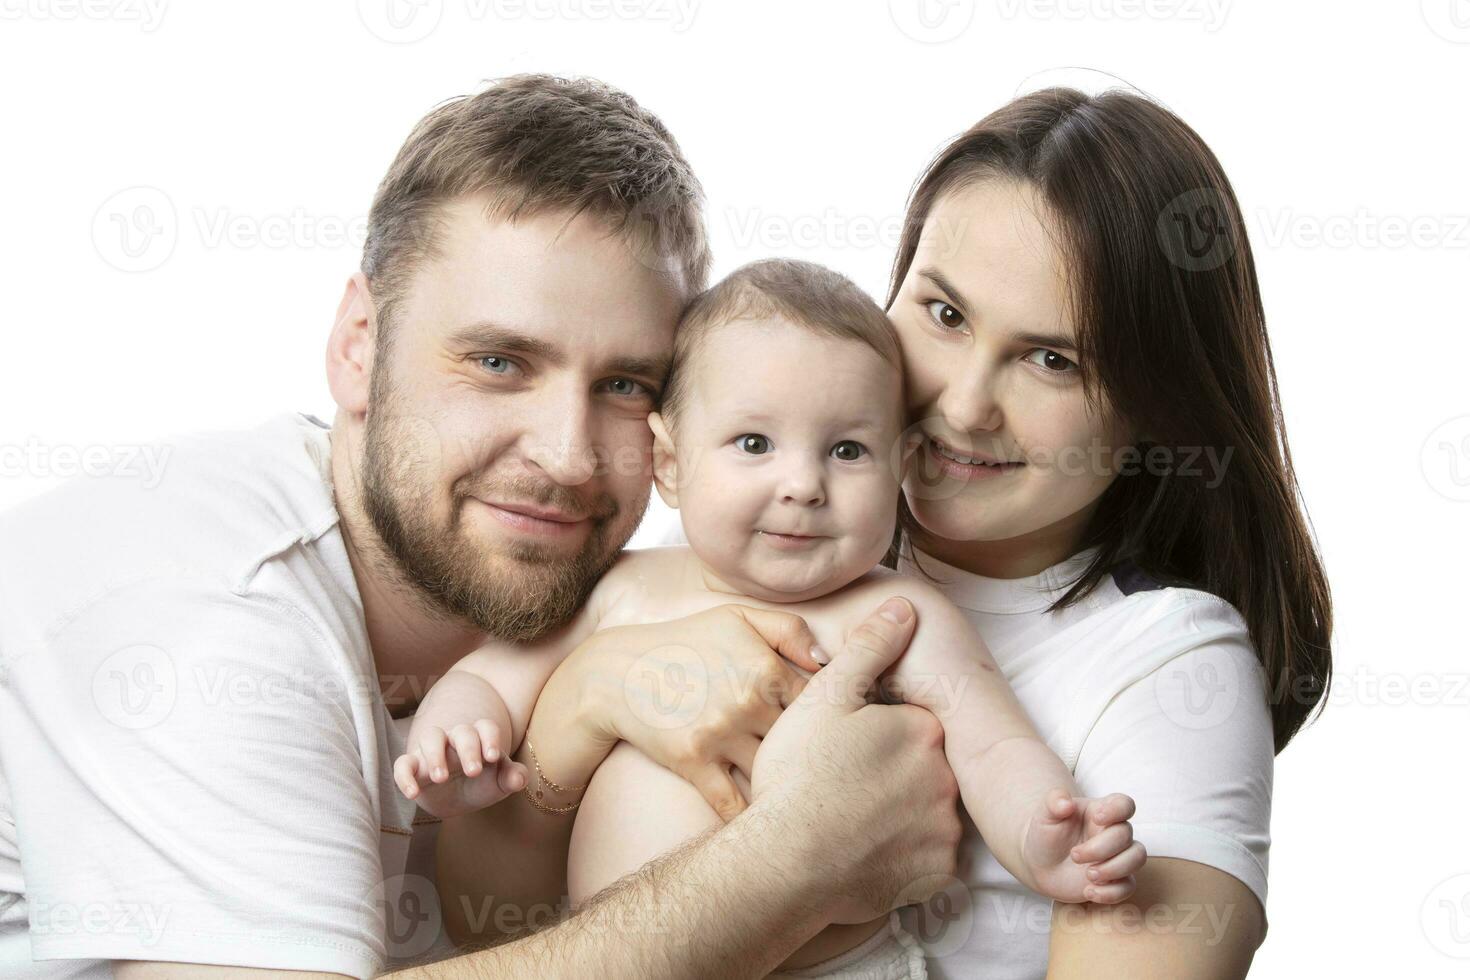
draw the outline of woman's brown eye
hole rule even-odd
[[[1067,358],[1054,351],[1043,349],[1036,349],[1027,354],[1027,359],[1033,363],[1055,373],[1066,373],[1076,370],[1077,365]]]
[[[958,329],[964,325],[964,316],[952,306],[942,301],[932,301],[926,304],[930,314],[941,326],[947,329]]]

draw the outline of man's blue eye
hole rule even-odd
[[[609,381],[609,385],[613,387],[615,394],[624,395],[629,395],[638,394],[644,387],[641,383],[625,378],[620,378]]]
[[[757,434],[747,434],[737,438],[737,444],[743,452],[753,455],[759,455],[768,452],[770,448],[769,440],[764,436]]]
[[[845,440],[835,445],[831,452],[834,457],[844,461],[855,461],[867,453],[867,449],[860,443],[850,440]]]
[[[479,358],[479,362],[485,369],[494,373],[504,373],[512,366],[512,362],[505,358],[496,356],[486,356]]]

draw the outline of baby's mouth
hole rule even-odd
[[[797,548],[806,546],[821,539],[819,535],[790,534],[767,530],[757,529],[757,533],[769,542],[779,547],[788,548]]]

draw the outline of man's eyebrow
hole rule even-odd
[[[487,320],[465,326],[451,333],[449,340],[453,346],[474,350],[484,350],[529,356],[558,367],[564,365],[567,358],[565,352],[557,344]],[[603,368],[610,373],[632,375],[664,382],[671,365],[671,355],[660,354],[651,356],[621,355],[612,358]]]
[[[559,366],[565,361],[565,355],[557,346],[547,341],[489,321],[483,321],[470,324],[453,331],[447,339],[455,346],[477,350],[481,349],[507,353],[529,355]]]
[[[1062,348],[1077,351],[1077,341],[1072,337],[1059,333],[1040,333],[1029,332],[1011,335],[1015,342],[1045,348]],[[943,273],[933,267],[919,270],[919,275],[929,280],[942,291],[949,295],[967,316],[973,316],[974,307]]]

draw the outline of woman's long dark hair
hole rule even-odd
[[[1117,91],[1094,96],[1056,87],[1018,98],[956,138],[930,163],[911,195],[887,304],[890,309],[913,260],[925,221],[939,196],[980,178],[1023,180],[1039,190],[1064,240],[1084,386],[1093,405],[1102,397],[1145,438],[1138,450],[1162,447],[1174,463],[1211,450],[1226,461],[1218,484],[1174,467],[1138,467],[1116,478],[1101,500],[1079,546],[1100,550],[1054,609],[1086,597],[1112,569],[1128,561],[1162,583],[1191,585],[1227,600],[1243,615],[1269,682],[1276,751],[1287,745],[1325,695],[1331,672],[1331,608],[1328,582],[1301,503],[1282,420],[1277,385],[1254,264],[1238,202],[1216,157],[1196,133],[1173,113],[1139,95]],[[915,526],[905,501],[900,525]]]

